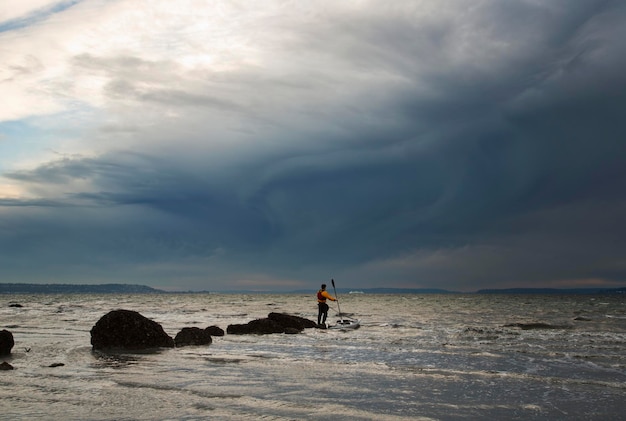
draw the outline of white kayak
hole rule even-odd
[[[360,320],[344,319],[340,320],[338,320],[336,324],[328,327],[330,328],[328,329],[336,329],[341,330],[356,329],[360,327]]]

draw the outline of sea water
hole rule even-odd
[[[0,295],[0,328],[11,331],[16,342],[11,355],[4,358],[15,370],[0,372],[0,418],[10,420],[473,420],[477,419],[526,420],[617,420],[626,418],[626,296],[485,295],[467,294],[435,295],[392,295],[346,294],[340,298],[341,310],[361,320],[361,328],[349,331],[306,329],[302,334],[228,335],[213,338],[212,345],[152,350],[140,353],[106,353],[91,350],[90,330],[103,315],[114,309],[132,309],[161,324],[172,338],[184,327],[226,326],[265,317],[271,312],[284,312],[316,320],[318,308],[313,294],[246,295],[242,294],[37,295]],[[329,322],[335,322],[336,306],[329,312]]]

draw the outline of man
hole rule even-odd
[[[332,297],[326,290],[326,284],[322,284],[321,289],[317,292],[318,308],[318,326],[325,325],[329,308],[328,304],[326,302],[327,298],[332,301],[336,301],[336,298]]]

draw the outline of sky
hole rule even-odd
[[[313,290],[333,278],[339,287],[439,288],[457,291],[518,287],[625,287],[626,275],[626,3],[622,0],[395,0],[297,1],[107,0],[3,0],[0,11],[0,282],[53,283],[132,283],[170,290]]]

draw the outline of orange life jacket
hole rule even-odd
[[[323,290],[320,289],[317,293],[317,297],[318,301],[323,302],[327,301],[326,300],[326,297],[323,296],[322,293]]]

